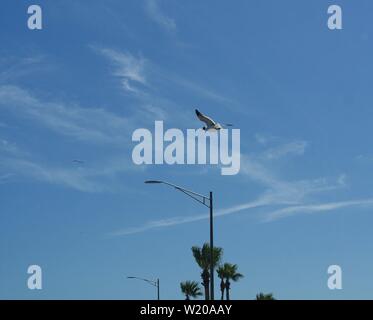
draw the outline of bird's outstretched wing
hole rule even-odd
[[[197,116],[199,120],[205,123],[208,127],[212,127],[216,125],[215,121],[213,121],[210,117],[206,116],[200,112],[196,109],[195,111]]]

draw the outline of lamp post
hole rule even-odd
[[[153,286],[155,286],[157,289],[157,300],[160,300],[160,293],[159,278],[155,281],[143,278],[132,276],[128,276],[127,279],[132,279],[141,280],[146,282]]]
[[[214,237],[213,230],[213,194],[210,190],[209,197],[189,190],[171,183],[159,180],[148,180],[144,183],[151,184],[164,184],[174,188],[179,191],[184,193],[198,202],[209,208],[210,228],[210,300],[214,300],[214,276],[213,255],[214,246],[213,241]]]

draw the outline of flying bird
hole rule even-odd
[[[199,111],[196,108],[195,110],[196,114],[199,120],[205,123],[206,124],[206,128],[205,125],[202,129],[206,131],[211,130],[209,129],[215,130],[219,130],[223,128],[221,124],[214,121],[214,120],[207,116],[203,114]],[[232,124],[225,124],[225,126],[232,126]]]
[[[75,159],[71,162],[79,164],[84,164],[84,161],[83,160]]]

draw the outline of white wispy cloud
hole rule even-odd
[[[360,154],[358,155],[353,159],[356,161],[360,163],[361,164],[372,164],[373,162],[373,156],[371,155],[364,155]]]
[[[273,202],[280,203],[300,203],[307,197],[314,194],[335,190],[345,187],[345,175],[339,176],[331,182],[330,179],[324,178],[308,179],[292,181],[287,181],[279,178],[260,161],[260,157],[258,158],[242,155],[241,158],[241,168],[240,173],[259,183],[265,188],[264,195],[273,199]]]
[[[339,209],[351,207],[365,207],[363,206],[369,207],[373,206],[373,199],[364,199],[360,200],[352,200],[346,201],[334,202],[315,204],[311,204],[295,206],[291,206],[274,211],[269,213],[265,215],[264,221],[268,222],[272,221],[291,216],[296,214],[307,213],[314,213],[332,211]]]
[[[41,100],[34,96],[26,90],[16,86],[0,86],[0,108],[5,108],[18,117],[24,117],[29,118],[53,131],[66,136],[70,136],[83,141],[94,143],[116,144],[128,141],[129,132],[133,127],[131,122],[126,118],[118,116],[104,109],[96,108],[84,108],[74,104],[51,102]]]
[[[214,215],[218,217],[236,214],[249,209],[264,207],[280,206],[284,207],[272,214],[280,219],[289,215],[288,211],[294,213],[301,212],[300,209],[307,210],[335,210],[347,206],[357,206],[362,205],[362,201],[345,201],[329,204],[311,205],[307,204],[315,195],[340,189],[346,186],[346,177],[344,173],[332,180],[325,178],[320,178],[307,180],[287,181],[280,179],[270,170],[266,166],[262,156],[250,157],[244,154],[241,158],[241,174],[248,177],[259,184],[263,186],[264,190],[255,200],[232,206],[221,210],[217,210]],[[141,226],[122,229],[111,233],[114,236],[121,236],[148,231],[154,229],[165,228],[210,218],[208,215],[195,215],[193,216],[182,216],[156,220],[147,222]],[[284,156],[293,152],[293,150],[298,150],[299,146],[295,143],[293,148],[286,147],[294,144],[286,143],[283,145],[279,145],[276,150],[287,150],[280,154]],[[303,152],[294,152],[302,156]],[[365,204],[371,204],[368,200]]]
[[[284,140],[277,136],[266,134],[260,133],[256,133],[254,136],[257,143],[264,147],[268,147],[260,156],[264,159],[273,160],[290,155],[304,155],[305,151],[309,144],[307,141],[303,140],[284,141]],[[272,147],[269,146],[272,145]]]
[[[18,147],[15,143],[12,143],[5,139],[0,138],[0,154],[3,153],[5,153],[15,155],[20,155],[21,153],[20,149]]]
[[[281,145],[280,146],[268,149],[264,154],[264,157],[271,160],[280,158],[289,155],[303,155],[308,144],[306,141],[295,141]]]
[[[110,59],[110,60],[114,66],[114,70],[113,74],[121,80],[122,85],[125,90],[130,92],[137,93],[139,92],[139,88],[135,87],[139,85],[146,86],[147,82],[145,72],[145,68],[146,60],[142,57],[137,57],[128,52],[121,52],[108,48],[98,48],[94,47],[94,49],[103,55]]]
[[[81,167],[72,166],[71,159],[65,164],[55,163],[48,160],[48,155],[35,154],[31,151],[20,148],[17,144],[0,137],[0,172],[11,172],[19,177],[67,187],[86,192],[114,191],[121,188],[120,183],[116,183],[115,178],[122,173],[134,172],[143,169],[133,164],[128,156],[131,145],[131,136],[133,129],[138,127],[143,120],[140,110],[125,118],[114,114],[107,110],[99,108],[84,108],[78,105],[65,102],[54,102],[46,101],[35,96],[28,91],[16,86],[0,86],[0,110],[5,109],[15,117],[28,119],[34,122],[34,125],[44,127],[51,131],[63,136],[71,137],[74,142],[84,143],[87,147],[92,143],[99,153],[100,148],[105,148],[105,153],[101,153],[99,159]],[[144,106],[145,109],[156,112],[152,106]],[[52,137],[58,141],[59,137]]]
[[[136,227],[132,227],[119,230],[110,233],[109,235],[114,236],[121,236],[144,232],[149,230],[170,227],[183,224],[204,220],[209,218],[209,214],[199,214],[201,215],[186,216],[174,217],[166,219],[161,219],[147,222],[143,225]],[[255,208],[266,205],[267,201],[265,199],[241,204],[233,206],[229,208],[218,210],[214,213],[214,217],[220,217],[240,212],[251,208]]]
[[[146,2],[145,6],[146,12],[150,18],[162,28],[168,32],[175,32],[177,28],[176,29],[176,24],[174,20],[166,15],[161,9],[159,5],[159,0],[146,0]]]
[[[289,143],[292,143],[298,141],[303,141],[301,140],[287,141],[283,138],[279,136],[267,133],[260,132],[254,133],[254,137],[257,143],[264,147],[267,147],[271,145],[276,147],[280,147],[285,145]]]
[[[34,55],[36,56],[21,57],[11,56],[3,57],[0,61],[0,83],[4,83],[18,79],[23,77],[28,76],[36,71],[40,71],[42,70],[51,68],[43,55]]]
[[[190,106],[190,114],[185,113],[185,107],[178,101],[174,101],[169,94],[170,88],[176,88],[176,90],[183,90],[189,94],[216,102],[221,106],[228,107],[233,110],[238,104],[206,87],[195,82],[174,74],[160,67],[153,62],[140,55],[136,56],[126,51],[120,51],[109,48],[100,47],[96,45],[91,45],[90,48],[104,57],[110,62],[113,67],[112,74],[120,80],[122,90],[136,99],[136,107],[134,112],[136,117],[148,125],[155,120],[168,120],[170,125],[177,126],[195,126],[196,121],[194,111],[194,106]],[[161,91],[167,87],[167,92]],[[166,116],[172,113],[172,117]]]
[[[237,103],[233,100],[224,96],[222,94],[212,90],[204,85],[195,81],[192,81],[171,73],[167,72],[162,75],[164,80],[167,80],[172,82],[183,88],[200,96],[219,103],[222,104],[229,104],[229,107],[236,109]],[[158,71],[158,75],[162,72]]]
[[[355,200],[335,202],[303,205],[290,206],[264,214],[263,222],[270,222],[297,214],[324,212],[336,210],[349,207],[373,207],[373,199],[363,199],[361,200]],[[209,215],[205,214],[203,215],[199,215],[179,217],[175,217],[150,221],[140,226],[121,229],[110,233],[111,236],[124,236],[149,231],[155,229],[160,229],[194,222],[209,219]],[[214,215],[216,217],[220,217],[239,213],[246,210],[277,204],[269,197],[260,197],[258,200],[233,206],[231,207],[216,211]]]
[[[103,191],[100,185],[90,180],[83,174],[76,170],[57,168],[45,165],[41,165],[32,161],[24,159],[8,158],[10,159],[0,158],[0,166],[17,173],[17,175],[22,177],[31,178],[34,180],[69,187],[79,191],[90,192],[96,192]]]
[[[140,104],[137,110],[137,112],[141,113],[141,115],[142,119],[150,123],[155,121],[153,120],[162,120],[164,121],[168,119],[168,115],[165,109],[151,103]]]
[[[189,94],[216,102],[221,106],[235,110],[242,113],[242,110],[237,102],[232,99],[226,97],[203,84],[199,83],[194,79],[188,79],[163,68],[141,55],[135,55],[127,51],[121,51],[110,48],[100,47],[96,45],[91,45],[90,48],[104,57],[109,60],[113,68],[112,74],[119,79],[122,89],[127,93],[137,98],[140,107],[149,106],[158,111],[162,111],[158,115],[164,115],[171,112],[173,113],[173,118],[180,118],[184,124],[190,117],[186,118],[182,109],[179,101],[173,101],[169,94],[169,89],[174,87],[178,90],[183,90]],[[166,87],[168,92],[161,92]],[[193,106],[191,106],[191,114],[193,114]],[[180,112],[175,112],[175,110],[180,110]]]
[[[349,207],[369,207],[373,206],[373,199],[363,199],[361,200],[355,200],[305,205],[291,206],[265,214],[264,222],[270,222],[297,214],[304,213],[309,213],[326,212]],[[141,226],[137,227],[123,229],[110,233],[111,236],[122,236],[139,233],[147,231],[175,226],[207,219],[209,219],[209,215],[197,215],[189,217],[175,217],[166,219],[162,219],[148,222]],[[269,199],[265,200],[264,198],[256,201],[245,203],[221,210],[216,211],[215,215],[213,216],[218,217],[235,214],[245,210],[261,207],[273,204]]]
[[[115,179],[118,175],[135,171],[135,170],[142,170],[126,160],[126,156],[114,158],[108,159],[100,163],[94,163],[79,167],[73,166],[71,162],[64,166],[54,164],[46,163],[46,161],[37,161],[30,155],[26,157],[18,157],[10,155],[0,155],[0,170],[10,172],[9,174],[24,178],[60,186],[71,188],[78,191],[87,192],[113,192],[122,189],[122,182],[120,181],[117,183]]]

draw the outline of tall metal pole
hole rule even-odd
[[[184,193],[195,200],[204,205],[210,208],[210,265],[210,300],[214,300],[214,267],[213,263],[214,257],[213,228],[213,194],[210,190],[209,199],[205,196],[183,188],[179,186],[175,185],[171,183],[159,180],[146,180],[145,183],[152,184],[160,184],[162,183],[172,187]],[[206,200],[209,200],[209,206],[207,205]],[[158,287],[159,289],[159,282]]]
[[[213,266],[214,259],[213,254],[214,250],[213,235],[213,195],[211,191],[210,193],[210,219],[210,300],[214,300],[214,264]]]
[[[157,280],[157,299],[160,300],[160,290],[159,281],[159,277]]]

